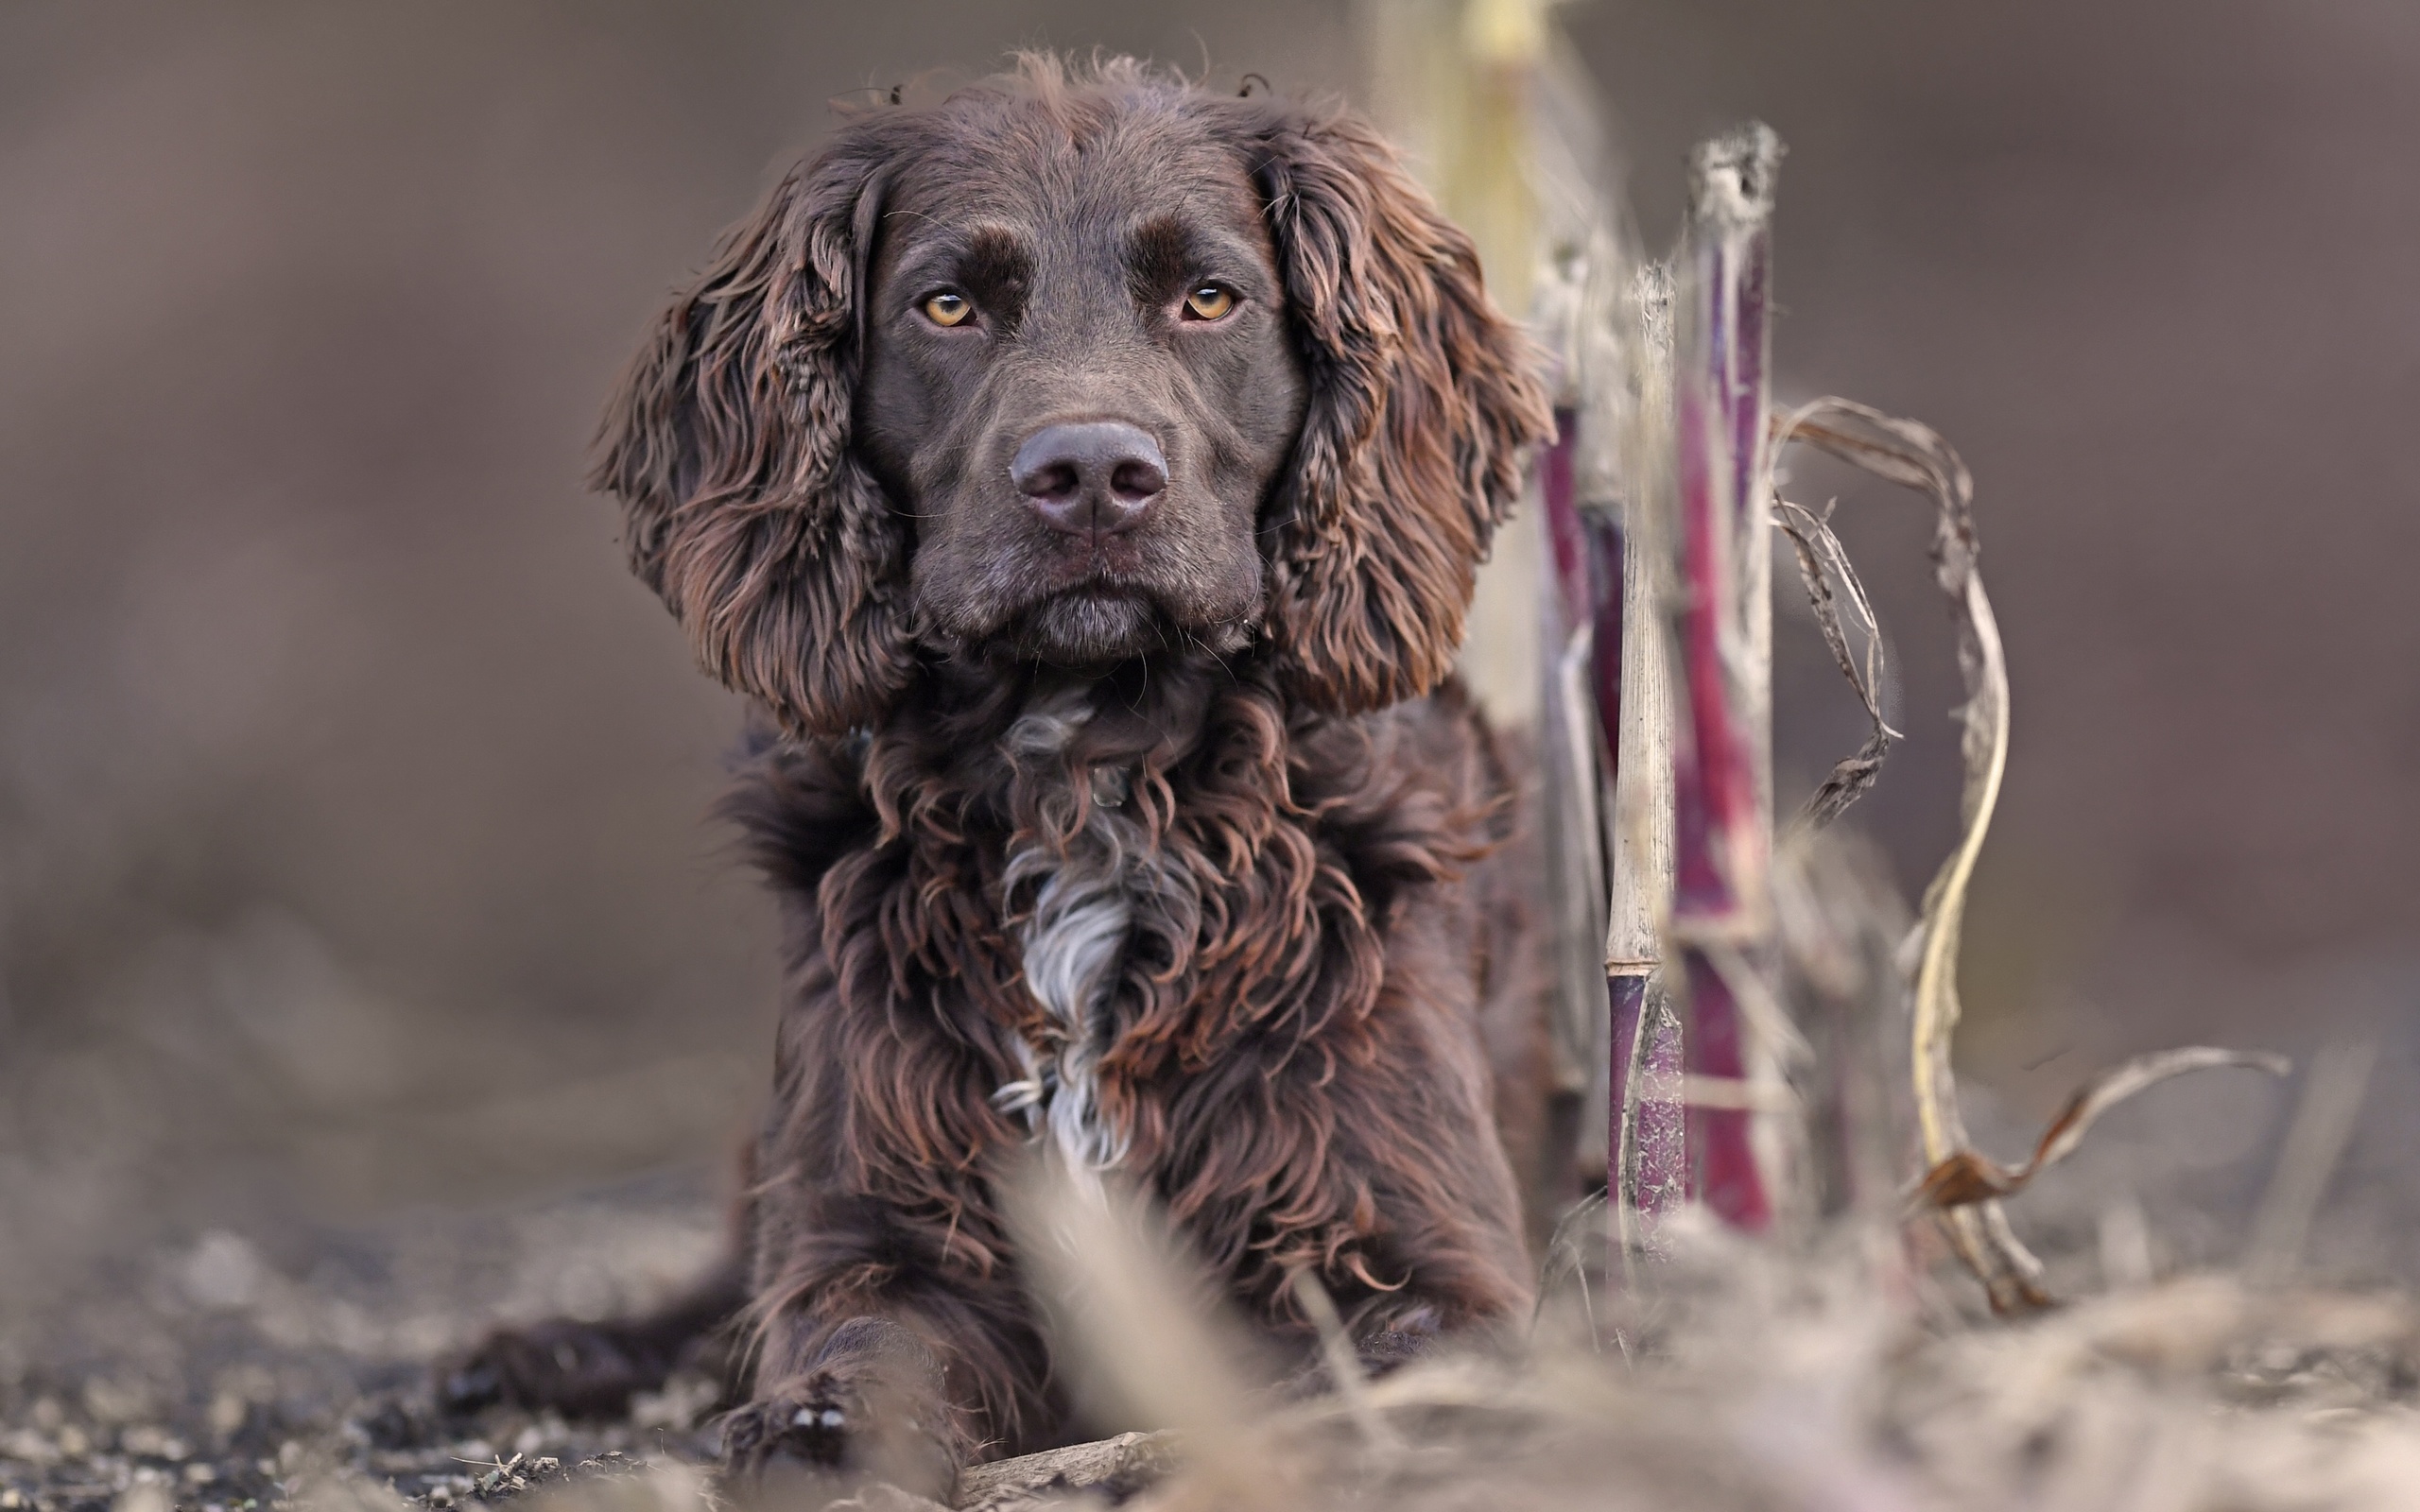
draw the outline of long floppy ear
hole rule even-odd
[[[1531,344],[1488,302],[1471,239],[1447,222],[1375,132],[1347,115],[1276,115],[1256,142],[1258,178],[1312,391],[1288,485],[1272,505],[1268,627],[1280,672],[1297,696],[1336,713],[1361,713],[1426,692],[1447,673],[1459,646],[1478,565],[1520,491],[1525,448],[1552,435],[1551,411]]]
[[[666,312],[607,411],[593,484],[625,505],[631,564],[686,628],[705,669],[733,688],[756,698],[793,731],[835,733],[879,718],[914,670],[906,622],[907,528],[848,447],[862,327],[857,304],[888,155],[874,132],[859,130],[788,176],[754,215],[728,232],[711,267]]]

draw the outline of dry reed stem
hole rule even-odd
[[[1371,1404],[1368,1386],[1341,1319],[1324,1287],[1308,1268],[1295,1271],[1290,1281],[1318,1333],[1322,1362],[1335,1394],[1358,1427],[1370,1450],[1389,1456],[1402,1452],[1402,1442]]]
[[[1183,1463],[1182,1441],[1172,1433],[1130,1432],[1109,1438],[971,1467],[961,1472],[956,1503],[964,1512],[1028,1505],[1097,1487],[1115,1489],[1158,1481],[1175,1472]]]
[[[1769,825],[1758,808],[1770,758],[1769,604],[1758,602],[1767,484],[1770,450],[1766,400],[1770,222],[1780,146],[1768,128],[1754,125],[1699,146],[1692,160],[1691,211],[1682,251],[1674,367],[1675,482],[1682,593],[1675,608],[1687,739],[1675,742],[1676,876],[1672,927],[1689,944],[1720,933],[1737,937],[1754,933],[1763,908]]]

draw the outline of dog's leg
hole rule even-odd
[[[735,1256],[727,1258],[668,1305],[639,1317],[591,1321],[563,1318],[494,1331],[465,1355],[439,1366],[434,1384],[441,1408],[463,1414],[501,1402],[531,1409],[552,1409],[576,1418],[611,1418],[626,1413],[634,1393],[660,1388],[675,1369],[689,1365],[728,1379],[727,1326],[742,1308],[746,1294],[742,1264]]]
[[[1175,1128],[1174,1161],[1195,1175],[1170,1193],[1169,1207],[1205,1251],[1244,1257],[1230,1284],[1275,1336],[1316,1347],[1292,1297],[1296,1272],[1308,1267],[1328,1295],[1365,1374],[1383,1374],[1419,1358],[1446,1339],[1479,1339],[1529,1314],[1533,1300],[1516,1183],[1491,1118],[1489,1065],[1474,1023],[1472,971],[1458,950],[1469,937],[1435,912],[1409,914],[1386,945],[1391,975],[1376,1008],[1361,1021],[1339,1027],[1326,1055],[1293,1053],[1256,1064],[1239,1056],[1193,1087],[1186,1119]],[[1218,1158],[1223,1135],[1249,1125],[1285,1180],[1283,1208],[1271,1203],[1262,1166]],[[1305,1385],[1326,1385],[1324,1370],[1305,1370]]]

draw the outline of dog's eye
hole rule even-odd
[[[936,324],[944,327],[958,326],[972,315],[972,304],[959,294],[945,291],[929,297],[922,306],[924,313]]]
[[[1184,311],[1186,318],[1205,321],[1215,321],[1229,314],[1236,301],[1232,291],[1216,284],[1203,284],[1191,291],[1186,298]]]

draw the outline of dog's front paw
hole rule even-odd
[[[937,1361],[905,1329],[873,1320],[856,1320],[839,1332],[819,1366],[723,1418],[723,1481],[741,1495],[794,1501],[794,1490],[819,1487],[837,1495],[840,1488],[878,1482],[945,1503],[956,1487],[958,1460]]]
[[[838,1473],[851,1458],[850,1431],[864,1410],[855,1396],[827,1376],[809,1377],[797,1390],[745,1404],[723,1418],[722,1459],[725,1477],[739,1485],[759,1481],[775,1463],[787,1459],[799,1466]]]

